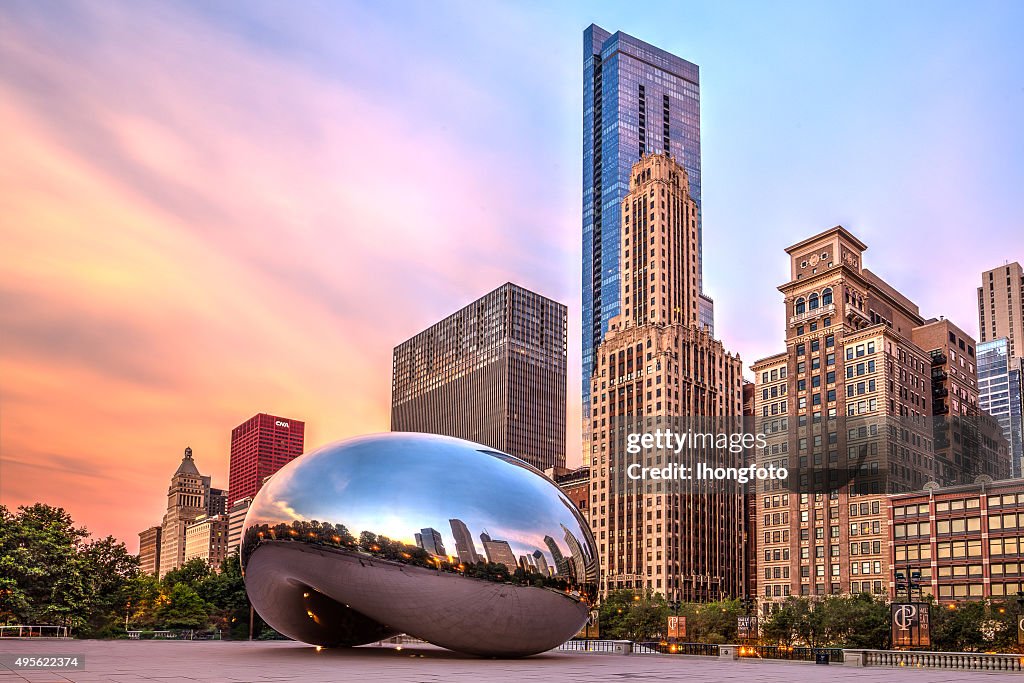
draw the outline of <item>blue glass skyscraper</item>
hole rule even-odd
[[[976,351],[979,398],[979,406],[998,420],[1004,436],[1008,440],[1011,463],[1011,477],[1024,477],[1024,414],[1024,402],[1022,382],[1024,373],[1024,360],[1014,357],[1010,351],[1008,338],[1003,337],[977,344]]]
[[[628,191],[631,167],[645,153],[668,152],[685,167],[698,212],[698,249],[701,243],[701,183],[699,71],[698,66],[621,32],[612,34],[593,24],[584,31],[583,202],[582,342],[583,352],[582,393],[585,419],[589,414],[589,388],[595,350],[607,332],[609,320],[620,313],[619,289],[620,281],[619,263],[621,204]],[[701,296],[699,315],[688,323],[713,328],[713,304],[709,298]],[[701,260],[699,255],[697,272],[692,274],[696,287],[701,288]]]

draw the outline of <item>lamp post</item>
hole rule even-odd
[[[1024,591],[1017,591],[1016,604],[1017,602],[1017,642],[1018,646],[1024,645]]]

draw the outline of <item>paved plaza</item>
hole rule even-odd
[[[0,641],[0,683],[66,681],[90,682],[107,681],[123,682],[156,681],[163,683],[313,682],[326,681],[412,681],[426,683],[449,683],[453,681],[548,681],[597,683],[603,681],[666,681],[758,683],[810,683],[843,680],[877,683],[881,681],[909,681],[920,683],[975,681],[1024,681],[1024,675],[995,672],[971,672],[843,667],[816,665],[809,663],[747,660],[723,661],[713,658],[666,655],[631,655],[552,653],[519,660],[500,660],[469,657],[425,645],[367,647],[345,650],[321,650],[293,642],[145,641],[12,641]],[[34,671],[9,669],[12,655],[84,655],[84,670]]]

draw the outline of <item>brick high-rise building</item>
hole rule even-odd
[[[644,424],[666,424],[693,416],[739,421],[742,411],[742,375],[740,357],[729,354],[699,321],[699,305],[697,207],[690,190],[686,170],[667,154],[646,155],[631,168],[628,193],[621,205],[620,284],[621,311],[595,352],[591,387],[590,439],[591,497],[589,518],[602,562],[601,592],[619,589],[650,590],[665,595],[670,601],[707,601],[743,593],[743,497],[738,487],[720,486],[705,490],[697,481],[674,480],[657,484],[627,476],[626,468],[644,458],[627,452],[622,439],[624,430],[651,429]]]
[[[226,489],[214,488],[211,487],[207,501],[207,509],[206,514],[210,517],[227,514],[228,510],[228,492]]]
[[[975,340],[952,322],[944,318],[931,320],[913,330],[911,336],[916,345],[929,353],[931,360],[932,404],[935,464],[933,480],[941,486],[973,484],[979,475],[986,475],[994,480],[1010,477],[1009,461],[998,425],[991,416],[979,408],[978,377]]]
[[[792,478],[787,487],[763,481],[758,494],[758,596],[765,613],[791,594],[810,596],[863,592],[888,593],[889,583],[889,536],[885,494],[919,490],[937,480],[960,481],[978,474],[975,459],[957,461],[955,449],[935,449],[934,409],[936,398],[946,402],[950,383],[933,384],[933,367],[951,374],[949,336],[952,331],[957,352],[955,386],[957,401],[971,405],[972,371],[966,359],[961,373],[960,340],[969,359],[968,338],[955,325],[923,320],[916,305],[862,265],[864,244],[845,229],[837,226],[788,248],[792,279],[779,288],[785,296],[787,352],[755,362],[755,412],[771,446],[764,459],[787,462]]]
[[[1024,359],[1024,271],[1018,261],[983,272],[981,278],[981,286],[977,289],[980,337],[980,342],[987,342],[1003,337],[1007,338],[1010,356]]]
[[[578,509],[584,517],[584,519],[588,519],[591,474],[589,465],[584,465],[573,470],[562,468],[553,468],[545,471],[546,475],[559,487]]]
[[[210,487],[210,477],[201,475],[194,462],[191,448],[186,448],[183,459],[172,477],[168,492],[167,510],[162,521],[160,537],[161,545],[159,567],[159,577],[163,578],[168,572],[181,566],[185,562],[186,527],[199,516],[205,514]]]
[[[160,568],[161,526],[153,526],[139,533],[140,547],[138,556],[140,563],[140,570],[144,573],[152,575],[157,575]]]
[[[184,562],[197,558],[203,559],[214,569],[219,571],[221,564],[228,553],[228,519],[226,515],[217,515],[213,516],[201,515],[185,527],[185,547]]]
[[[230,510],[235,502],[247,497],[253,497],[268,477],[302,454],[304,446],[304,422],[298,420],[261,413],[254,416],[233,429],[231,434],[228,495],[225,508],[220,514]]]
[[[509,282],[394,348],[391,423],[392,431],[411,431],[446,435],[471,440],[522,459],[541,470],[564,466],[566,427],[566,338],[567,308],[559,303]]]
[[[780,482],[767,482],[767,484],[748,488],[747,526],[748,538],[747,592],[751,596],[774,596],[780,600],[791,595],[791,515],[790,498],[793,493]],[[766,451],[755,458],[758,463],[789,467],[789,428],[790,422],[789,379],[789,358],[787,353],[779,353],[753,363],[751,369],[755,376],[753,399],[754,431],[765,433]]]
[[[747,485],[744,490],[744,527],[742,544],[743,556],[743,586],[742,597],[747,600],[756,596],[756,574],[758,563],[757,512],[757,494],[756,483]],[[742,412],[744,429],[749,432],[757,422],[754,417],[756,385],[744,379],[742,387]],[[746,456],[747,466],[756,462],[754,449],[748,449]]]

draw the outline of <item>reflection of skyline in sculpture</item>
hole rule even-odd
[[[364,437],[330,445],[303,456],[283,468],[257,495],[245,519],[241,558],[247,593],[257,613],[280,633],[314,645],[353,646],[403,632],[443,647],[481,655],[520,656],[548,650],[575,634],[586,619],[597,586],[578,584],[571,574],[551,576],[550,548],[563,558],[575,549],[553,543],[554,533],[572,536],[584,550],[575,554],[584,561],[594,553],[594,539],[584,519],[558,488],[533,468],[512,457],[458,439],[407,433]],[[476,532],[484,543],[483,554],[473,542]]]
[[[518,565],[513,551],[509,543],[504,540],[493,540],[485,529],[480,536],[488,562],[503,564],[508,568],[510,572],[515,572]]]
[[[596,562],[594,557],[587,558],[578,540],[569,529],[562,525],[565,539],[570,549],[572,560],[574,567],[574,577],[576,581],[583,582],[589,579],[588,577],[596,576]]]
[[[556,575],[567,577],[572,576],[568,561],[564,556],[554,539],[549,535],[544,537],[544,541],[551,553],[555,564],[555,571]]]
[[[545,576],[550,576],[551,574],[548,564],[542,552],[539,549],[534,551],[533,556],[533,562],[538,572],[539,573]]]
[[[450,519],[449,521],[453,536],[455,540],[456,553],[460,561],[468,564],[481,562],[482,558],[478,553],[473,542],[472,535],[467,526],[461,519]]]
[[[447,557],[447,555],[440,532],[433,528],[428,527],[421,529],[420,533],[414,534],[417,545],[432,555],[440,557]]]

